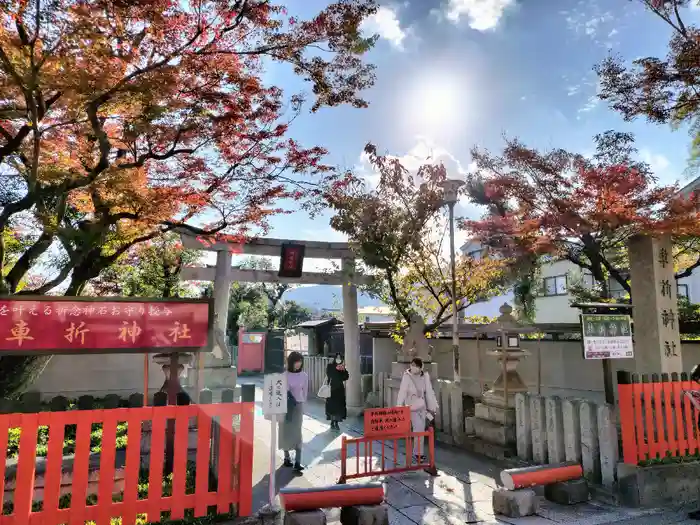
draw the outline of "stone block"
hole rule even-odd
[[[383,503],[378,505],[361,505],[345,507],[341,508],[340,519],[342,525],[389,525],[389,521],[388,506]]]
[[[564,433],[561,400],[557,397],[547,397],[545,405],[546,413],[548,460],[551,463],[559,463],[563,462],[565,458],[564,437]]]
[[[598,428],[597,409],[597,405],[586,400],[582,400],[580,404],[580,421],[581,433],[582,465],[585,475],[595,483],[600,482],[601,477],[600,449]]]
[[[515,445],[515,426],[506,426],[486,420],[476,418],[475,423],[475,432],[476,436],[488,442],[500,445]]]
[[[464,410],[463,393],[461,387],[458,385],[453,385],[450,391],[450,401],[449,414],[451,422],[452,435],[455,443],[460,444],[463,442],[464,435],[464,429],[462,423],[464,420]]]
[[[565,457],[566,461],[574,461],[580,463],[582,458],[581,445],[581,437],[580,416],[579,401],[571,399],[564,399],[562,402],[562,408],[564,436]]]
[[[477,417],[483,419],[490,419],[489,415],[488,406],[482,403],[477,403],[475,406],[475,417]]]
[[[618,438],[615,409],[610,405],[606,404],[598,407],[597,412],[597,419],[599,435],[600,456],[601,466],[601,477],[603,486],[613,489],[616,479],[617,464],[619,459]]]
[[[318,510],[293,512],[286,512],[284,516],[284,525],[326,525],[327,521],[325,513],[320,509],[316,509]]]
[[[506,425],[514,425],[516,421],[515,409],[511,408],[506,408],[487,405],[483,403],[477,403],[475,406],[475,416],[478,418],[487,420]]]
[[[257,525],[282,525],[284,517],[281,507],[275,503],[275,505],[265,504],[257,513]]]
[[[530,408],[531,422],[533,459],[536,464],[548,464],[547,430],[546,423],[546,417],[545,398],[538,395],[530,395]]]
[[[475,422],[476,418],[472,416],[470,416],[465,418],[465,434],[469,436],[470,435],[474,435],[475,433]]]
[[[502,488],[493,491],[492,500],[494,514],[515,518],[525,517],[534,515],[538,512],[539,506],[539,500],[533,489],[523,489],[510,491]]]
[[[566,505],[572,505],[587,502],[590,494],[587,481],[583,478],[579,479],[546,485],[544,491],[546,499],[555,503]]]
[[[687,462],[678,464],[658,465],[643,467],[624,466],[618,470],[618,487],[621,505],[632,507],[654,508],[690,504],[695,505],[700,498],[700,462]]]
[[[518,457],[526,461],[532,460],[532,434],[530,410],[529,394],[518,394],[515,396],[516,430],[516,440]]]
[[[234,389],[236,385],[237,379],[236,367],[226,366],[222,366],[220,367],[207,367],[202,369],[202,374],[203,384],[201,388],[215,389],[224,388]]]

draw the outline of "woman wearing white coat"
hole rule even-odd
[[[403,374],[397,399],[397,406],[409,406],[411,413],[412,432],[424,432],[426,428],[426,420],[429,412],[433,418],[438,408],[438,405],[429,374],[423,371],[423,361],[419,358],[414,358],[411,362],[409,369]],[[427,457],[419,452],[426,450],[422,446],[421,440],[414,440],[414,456],[417,461],[425,461]]]

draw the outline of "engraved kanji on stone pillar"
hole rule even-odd
[[[634,328],[634,339],[636,372],[641,373],[665,373],[682,372],[683,368],[678,320],[677,292],[672,253],[672,241],[670,235],[654,237],[641,235],[632,238],[629,243],[629,248]]]

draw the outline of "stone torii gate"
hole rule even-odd
[[[347,409],[349,413],[359,414],[364,408],[361,387],[357,285],[369,281],[368,277],[356,273],[355,254],[348,243],[286,240],[266,238],[252,239],[243,244],[216,242],[205,245],[195,235],[185,231],[180,231],[182,242],[185,249],[213,251],[217,253],[216,267],[184,267],[179,278],[185,281],[214,281],[214,291],[215,329],[217,333],[218,349],[208,356],[205,366],[205,386],[209,387],[210,382],[216,383],[223,379],[230,389],[232,379],[235,386],[236,368],[232,367],[231,356],[225,343],[231,283],[236,282],[281,282],[307,284],[342,285],[345,361],[350,376],[346,388]],[[300,278],[279,277],[276,271],[232,268],[232,253],[248,255],[280,257],[283,244],[304,245],[304,258],[341,260],[341,271],[336,273],[304,272]],[[228,377],[217,377],[224,374]]]

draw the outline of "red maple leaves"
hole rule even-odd
[[[287,63],[313,87],[312,109],[349,103],[358,107],[366,105],[359,92],[373,83],[373,67],[362,62],[361,53],[372,43],[360,35],[359,24],[376,8],[371,0],[342,0],[332,4],[313,18],[287,23],[284,7],[267,2],[222,2],[207,0],[194,4],[163,0],[73,2],[64,0],[49,3],[15,0],[2,3],[0,34],[0,186],[16,189],[0,212],[0,231],[9,227],[18,214],[35,214],[37,229],[59,242],[74,270],[84,263],[87,277],[98,271],[100,258],[117,256],[131,245],[177,227],[187,227],[196,233],[244,236],[257,229],[264,231],[270,216],[282,210],[281,201],[296,201],[312,212],[324,205],[323,195],[346,176],[323,163],[327,151],[321,146],[306,147],[289,137],[289,124],[302,110],[305,96],[287,93],[263,80],[264,67],[271,62]],[[32,261],[47,249],[44,242],[31,253]],[[319,56],[315,49],[325,45],[330,52]],[[0,288],[17,289],[14,280]],[[5,261],[0,245],[0,266]]]

